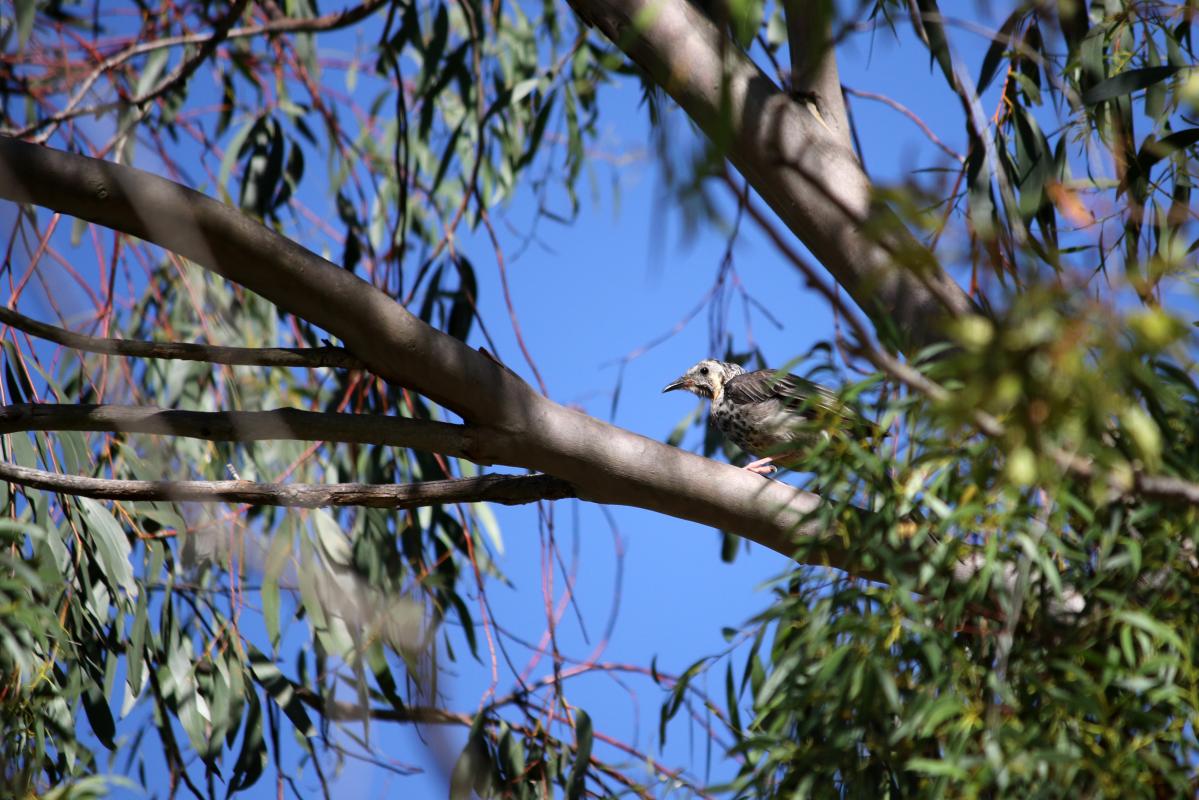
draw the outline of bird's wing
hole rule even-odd
[[[836,394],[814,382],[789,373],[780,374],[772,370],[758,370],[733,377],[724,384],[724,391],[731,402],[738,403],[760,403],[773,401],[796,410],[805,409],[805,417],[819,410],[836,413],[848,420],[856,417],[852,410],[846,407]]]

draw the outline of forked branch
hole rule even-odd
[[[784,0],[783,4],[790,62],[790,90],[797,100],[808,103],[826,124],[841,138],[844,145],[850,146],[850,130],[840,81],[832,32],[832,22],[835,10],[833,3],[822,0]]]

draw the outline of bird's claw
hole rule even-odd
[[[764,458],[753,462],[744,466],[743,469],[758,474],[766,476],[771,474],[778,469],[771,464],[772,458]]]

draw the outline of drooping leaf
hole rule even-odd
[[[1172,66],[1160,66],[1128,70],[1099,82],[1082,93],[1082,102],[1088,106],[1129,94],[1135,91],[1149,87],[1178,73],[1180,68]]]
[[[146,60],[135,88],[135,96],[139,97],[148,93],[155,85],[167,64],[170,54],[170,49],[163,47],[152,51]]]
[[[93,541],[100,565],[106,580],[114,590],[122,590],[129,599],[135,599],[139,593],[130,562],[131,546],[125,533],[110,511],[97,501],[82,497],[76,499],[88,531],[93,535]]]
[[[1005,52],[1012,48],[1012,38],[1017,27],[1027,14],[1027,10],[1022,7],[1018,7],[1008,16],[992,38],[992,42],[983,58],[977,83],[977,91],[981,94],[987,89],[994,77],[1002,57]]]
[[[593,730],[591,718],[580,708],[576,713],[575,725],[576,743],[575,761],[566,788],[566,797],[570,800],[578,800],[583,797],[586,790],[586,780],[590,767],[590,763],[593,741]]]
[[[469,800],[476,795],[486,795],[485,789],[490,773],[490,765],[487,751],[480,738],[473,730],[450,775],[449,796],[450,800]]]
[[[939,65],[948,85],[952,87],[957,87],[957,80],[954,71],[952,56],[946,35],[941,11],[936,0],[917,0],[916,4],[919,10],[919,18],[918,23],[922,30],[930,52],[930,57]]]
[[[261,776],[267,763],[267,751],[263,735],[261,707],[256,694],[252,692],[248,695],[249,699],[248,712],[245,719],[242,744],[229,781],[226,798],[232,797],[236,793],[254,785]]]
[[[302,702],[296,693],[295,687],[266,655],[251,646],[248,652],[251,670],[255,680],[269,693],[272,699],[291,721],[298,733],[305,737],[310,737],[316,735],[316,730]]]

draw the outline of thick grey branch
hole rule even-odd
[[[491,502],[512,505],[574,497],[574,490],[567,482],[545,475],[518,476],[499,475],[404,484],[271,484],[237,480],[221,481],[173,481],[113,480],[61,474],[23,467],[0,461],[0,480],[32,488],[91,498],[122,501],[221,502],[273,506],[312,508],[331,506],[358,506],[400,509],[459,502]]]
[[[298,440],[390,445],[461,457],[471,450],[474,437],[484,434],[461,425],[380,415],[323,413],[289,408],[261,411],[204,412],[118,405],[48,404],[14,404],[0,407],[0,434],[24,431],[83,431],[151,434],[236,442],[271,440]]]
[[[34,320],[12,309],[0,307],[0,322],[35,336],[73,349],[94,353],[147,358],[201,361],[215,364],[290,367],[334,367],[348,369],[363,369],[363,363],[343,348],[337,347],[303,348],[251,348],[218,346],[195,343],[157,342],[96,337],[77,333]]]
[[[917,241],[899,232],[885,247],[861,232],[871,210],[871,187],[847,141],[820,122],[810,109],[794,101],[746,56],[726,41],[716,26],[687,0],[571,0],[572,7],[650,74],[702,128],[719,141],[730,140],[728,158],[787,225],[875,322],[886,320],[907,335],[912,349],[941,340],[944,316],[968,311],[971,302]],[[925,274],[920,275],[893,257],[897,253],[914,254]]]

